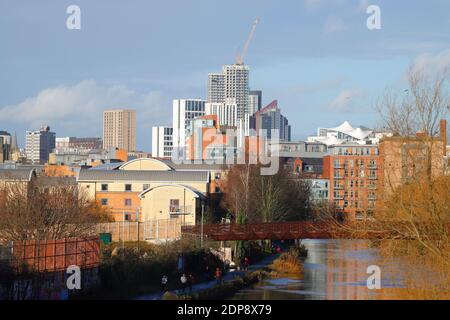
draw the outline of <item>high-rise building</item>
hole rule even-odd
[[[249,84],[249,67],[244,65],[237,65],[229,65],[223,66],[223,73],[225,78],[225,82],[224,86],[225,90],[225,99],[235,99],[237,106],[238,115],[238,119],[243,119],[245,114],[248,114],[248,106]]]
[[[171,158],[172,154],[173,144],[173,128],[164,126],[156,126],[152,128],[152,157],[163,158]]]
[[[55,145],[55,133],[50,131],[50,126],[42,126],[39,131],[26,131],[26,158],[34,164],[42,164],[48,162],[49,158],[49,154],[54,151]]]
[[[250,127],[258,131],[261,130],[265,130],[264,133],[267,138],[272,138],[271,134],[271,130],[278,130],[279,134],[279,139],[282,141],[291,141],[291,127],[288,122],[288,119],[281,114],[281,110],[278,106],[277,100],[273,100],[269,105],[258,111],[251,117],[250,122]]]
[[[173,126],[172,124],[173,132],[173,154],[175,151],[175,157],[179,159],[184,157],[184,152],[186,144],[186,130],[188,127],[191,120],[198,117],[205,115],[205,100],[199,99],[174,99],[173,102]]]
[[[222,73],[212,73],[208,75],[208,102],[215,103],[225,103],[227,99],[234,99],[237,106],[237,119],[245,119],[245,114],[249,113],[248,107],[249,93],[249,66],[234,64],[232,65],[226,65],[222,67]]]
[[[207,102],[214,103],[220,103],[224,102],[225,98],[225,77],[223,73],[212,73],[208,74],[208,83]]]
[[[118,109],[116,110],[108,110],[103,112],[103,149],[117,148],[129,151],[136,151],[136,110]]]
[[[11,142],[11,136],[8,132],[4,131],[0,131],[0,162],[4,162],[5,161],[10,160]]]
[[[262,91],[260,90],[250,90],[249,92],[248,111],[248,112],[250,116],[257,112],[257,111],[261,110],[262,104]]]

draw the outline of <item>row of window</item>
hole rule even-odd
[[[124,199],[124,206],[128,207],[131,206],[132,206],[132,199]],[[109,201],[109,199],[107,198],[102,198],[101,201],[101,205],[105,205],[104,206],[108,205]]]
[[[124,191],[129,192],[133,191],[132,190],[132,184],[125,184],[124,187]],[[101,191],[108,191],[109,187],[109,185],[107,184],[101,184]],[[143,184],[142,191],[144,191],[150,187],[150,184]]]

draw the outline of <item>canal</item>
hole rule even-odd
[[[399,260],[391,260],[382,259],[376,249],[371,248],[369,242],[364,240],[304,240],[302,243],[308,248],[308,256],[304,262],[304,270],[301,274],[285,275],[277,277],[271,277],[251,287],[237,292],[232,298],[236,300],[264,300],[331,299],[342,300],[365,299],[389,299],[390,295],[394,291],[404,287],[402,264]],[[367,266],[378,265],[381,271],[381,290],[370,290],[367,286],[367,280],[370,275],[367,271]]]

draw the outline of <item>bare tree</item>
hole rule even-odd
[[[81,237],[91,235],[95,223],[108,220],[108,213],[95,202],[88,200],[86,194],[75,185],[46,185],[38,178],[28,183],[7,183],[0,191],[0,241],[11,241],[53,239],[69,237]]]

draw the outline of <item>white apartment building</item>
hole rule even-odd
[[[237,105],[238,109],[238,119],[243,119],[245,114],[248,114],[248,106],[249,84],[249,67],[244,65],[227,65],[223,67],[223,71],[225,78],[225,99],[229,98],[234,99]]]
[[[118,109],[116,110],[107,110],[103,112],[103,149],[109,150],[111,148],[116,148],[123,149],[127,151],[136,151],[136,111],[127,109]]]
[[[26,144],[25,148],[26,156],[27,160],[34,164],[43,164],[49,161],[49,154],[54,151],[55,145],[55,133],[50,131],[50,126],[42,126],[39,131],[26,131]]]
[[[205,105],[205,115],[217,115],[218,121],[220,126],[226,126],[235,127],[238,125],[237,112],[237,105],[233,99],[227,99],[227,101],[223,103],[217,103],[207,102]]]
[[[191,120],[198,117],[205,115],[205,100],[199,99],[174,99],[173,102],[173,120],[172,124],[173,132],[173,149],[172,156],[175,151],[175,156],[178,158],[184,158],[184,151],[186,144],[186,130],[188,127]]]
[[[172,154],[173,144],[173,128],[165,126],[156,126],[152,128],[152,157],[161,158],[171,158]]]
[[[234,99],[237,106],[237,119],[243,119],[245,114],[248,114],[249,92],[249,67],[245,65],[240,65],[234,64],[232,65],[226,65],[222,67],[222,73],[210,73],[208,76],[208,102],[215,103],[225,103],[227,99]]]
[[[210,73],[209,75],[208,73],[207,95],[207,102],[214,103],[221,103],[225,101],[225,77],[223,73]]]

